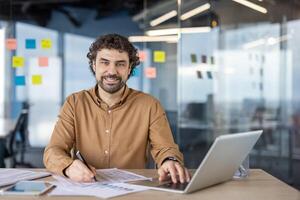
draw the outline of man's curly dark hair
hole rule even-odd
[[[89,49],[87,56],[89,60],[90,69],[95,76],[95,72],[93,70],[93,62],[95,61],[97,54],[98,51],[105,48],[108,49],[113,49],[127,52],[129,57],[129,65],[131,66],[131,70],[129,75],[128,78],[133,74],[133,71],[136,66],[140,64],[140,62],[137,49],[132,45],[126,37],[116,34],[109,34],[98,37],[93,43],[92,43]]]

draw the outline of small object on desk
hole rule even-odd
[[[1,190],[1,195],[40,195],[46,192],[52,188],[56,186],[52,184],[47,182],[41,181],[21,181],[5,189]]]
[[[79,150],[76,152],[76,157],[86,165],[88,169],[92,171],[92,170],[87,163],[81,154]],[[97,181],[96,177],[94,175],[94,181]]]

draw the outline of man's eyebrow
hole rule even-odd
[[[100,60],[109,61],[111,60],[106,59],[101,57]]]
[[[125,62],[127,61],[125,60],[119,60],[115,61],[116,63]],[[110,61],[110,60],[100,57],[100,60],[107,61],[111,62]]]
[[[119,63],[120,62],[126,62],[126,60],[119,60],[115,61]]]

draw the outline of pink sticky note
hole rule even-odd
[[[38,66],[43,67],[47,67],[49,63],[48,62],[48,57],[39,57],[38,60]]]
[[[6,48],[10,50],[15,50],[17,47],[17,40],[14,38],[10,38],[6,39]]]
[[[147,59],[147,55],[145,51],[139,51],[138,54],[141,62],[143,62]]]
[[[145,76],[148,78],[152,79],[156,78],[157,74],[156,73],[156,68],[154,67],[147,67],[149,68],[145,68]]]

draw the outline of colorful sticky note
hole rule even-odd
[[[138,52],[139,58],[141,62],[143,62],[147,59],[147,55],[146,52],[141,50],[141,51]]]
[[[145,76],[148,78],[152,79],[156,78],[156,68],[154,67],[147,67],[149,68],[145,68]]]
[[[52,43],[51,39],[42,39],[41,42],[41,48],[44,49],[50,49],[52,47]]]
[[[207,75],[208,79],[212,79],[212,73],[209,71],[207,71]]]
[[[36,47],[36,40],[34,39],[26,39],[25,42],[25,48],[28,49],[35,49]]]
[[[32,75],[32,84],[34,85],[38,85],[42,84],[42,76],[40,75]]]
[[[49,63],[48,62],[48,57],[39,57],[38,60],[38,66],[43,67],[47,67]]]
[[[137,67],[133,69],[132,76],[134,77],[136,77],[140,76],[140,71],[142,70],[138,67]]]
[[[196,54],[191,54],[191,61],[192,63],[196,63],[197,61],[197,59]]]
[[[154,62],[160,63],[164,63],[166,58],[166,53],[163,51],[154,51]]]
[[[24,86],[25,84],[25,76],[15,76],[15,85],[20,86]]]
[[[15,50],[17,47],[17,40],[14,38],[10,38],[6,39],[6,48],[10,50]]]
[[[201,71],[197,71],[197,78],[202,79],[202,75]]]
[[[210,58],[210,62],[213,66],[215,62],[214,60],[214,57],[212,55]]]
[[[202,55],[201,58],[202,63],[207,63],[207,59],[206,55]]]
[[[24,58],[19,56],[13,56],[12,61],[12,66],[15,68],[20,67],[24,67]]]

